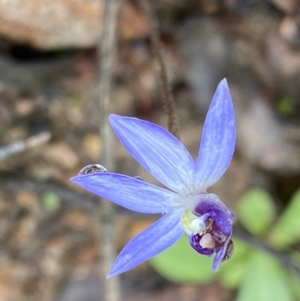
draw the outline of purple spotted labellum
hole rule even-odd
[[[231,238],[234,215],[215,194],[205,192],[207,188],[217,182],[229,166],[234,151],[236,134],[234,113],[232,101],[227,83],[225,79],[220,82],[214,95],[205,120],[198,156],[195,163],[187,150],[179,140],[163,128],[152,123],[135,118],[110,115],[109,120],[114,131],[121,142],[133,157],[139,163],[160,182],[165,185],[167,189],[156,186],[136,178],[97,169],[94,165],[85,169],[77,176],[70,178],[72,182],[97,195],[114,203],[134,211],[144,213],[162,213],[163,215],[158,221],[132,239],[119,254],[108,275],[110,277],[127,271],[165,250],[172,245],[185,233],[189,236],[190,244],[194,250],[203,255],[208,256],[215,254],[212,269],[217,271],[221,262],[229,258],[233,251],[233,244]]]

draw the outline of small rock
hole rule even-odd
[[[82,0],[9,0],[0,0],[0,35],[8,40],[21,44],[26,44],[38,48],[48,50],[52,49],[82,47],[90,47],[96,45],[100,34],[103,11],[102,2],[97,0],[92,0],[88,1]],[[128,1],[124,1],[120,17],[120,35],[124,38],[138,38],[145,37],[148,32],[148,24],[139,10]]]

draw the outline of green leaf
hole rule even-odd
[[[185,234],[178,242],[168,249],[150,260],[150,263],[155,270],[164,277],[169,280],[173,282],[180,283],[208,283],[217,277],[217,273],[212,272],[212,258],[205,257],[199,254],[194,250],[192,248],[189,243],[188,237]]]
[[[300,275],[294,269],[290,268],[289,270],[289,274],[291,290],[292,290],[296,298],[296,300],[300,301]],[[300,253],[296,251],[289,254],[290,256],[290,260],[296,267],[300,268]]]
[[[285,96],[285,97],[280,98],[277,103],[277,111],[283,116],[287,116],[293,113],[293,107],[291,99]]]
[[[293,301],[292,293],[290,289],[288,280],[287,275],[283,269],[278,261],[267,253],[255,251],[252,255],[248,263],[247,269],[238,295],[237,301]]]
[[[271,242],[277,246],[282,247],[292,244],[296,242],[300,239],[300,188],[292,198],[288,207],[285,211],[281,216],[278,221],[275,225],[270,235]]]
[[[299,299],[300,301],[300,279],[298,274],[295,273],[297,272],[291,271],[290,274],[290,284],[292,288],[292,290],[294,293],[298,301]]]
[[[250,254],[251,256],[251,250],[247,244],[237,239],[233,239],[234,245],[234,252],[231,258],[221,264],[220,269],[220,283],[225,287],[231,289],[237,288],[240,284],[243,278]]]
[[[42,199],[43,204],[46,210],[51,211],[53,211],[57,210],[60,206],[60,198],[55,193],[51,192],[46,192],[48,193],[43,194]]]
[[[265,190],[258,188],[253,188],[244,194],[241,198],[238,204],[237,210],[237,214],[240,221],[246,229],[254,235],[258,235],[263,234],[271,223],[275,215],[275,207],[271,197]]]
[[[290,258],[293,263],[300,268],[300,253],[297,251],[290,253]]]

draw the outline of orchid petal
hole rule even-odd
[[[181,226],[180,216],[182,213],[179,209],[174,212],[167,214],[162,217],[158,221],[142,232],[134,237],[124,248],[118,256],[111,269],[107,277],[111,277],[127,271],[155,256],[171,246],[182,236],[184,232]]]
[[[171,208],[176,206],[175,197],[175,193],[135,178],[115,173],[102,172],[100,173],[91,173],[89,174],[76,176],[70,179],[70,181],[77,184],[88,191],[121,206],[134,211],[144,213],[167,213]]]
[[[194,163],[192,158],[182,143],[168,131],[161,127],[152,123],[135,118],[123,117],[116,115],[110,115],[109,117],[111,125],[115,133],[121,142],[137,162],[141,165],[158,180],[168,188],[176,192],[181,192],[192,183],[193,179]]]
[[[232,231],[232,228],[234,216],[233,214],[218,197],[218,196],[212,193],[206,193],[204,194],[200,194],[199,202],[198,203],[193,210],[197,215],[202,216],[207,215],[205,216],[212,218],[220,229],[225,235],[229,235]]]
[[[217,272],[222,261],[223,261],[224,257],[226,254],[227,249],[229,244],[231,240],[231,233],[227,238],[225,244],[217,250],[216,249],[216,254],[213,261],[212,270],[215,272]]]
[[[196,163],[195,176],[195,182],[198,189],[205,189],[215,183],[224,173],[228,167],[232,158],[235,146],[236,133],[234,111],[232,101],[226,79],[223,79],[218,86],[215,93],[205,120],[198,156]]]

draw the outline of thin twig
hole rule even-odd
[[[110,171],[114,170],[113,155],[112,135],[110,126],[108,122],[108,116],[111,112],[111,105],[113,98],[113,74],[117,45],[117,28],[118,14],[120,7],[120,0],[104,0],[104,13],[102,27],[102,33],[99,42],[98,48],[99,54],[99,74],[98,93],[97,97],[100,104],[100,133],[103,143],[101,159],[101,163]],[[102,201],[100,206],[102,234],[102,254],[103,258],[101,272],[102,276],[106,276],[116,256],[113,240],[114,236],[114,212],[112,204],[106,201]],[[105,301],[117,301],[121,300],[119,277],[114,277],[104,282],[105,291],[104,298]]]
[[[289,269],[294,271],[299,277],[300,275],[300,268],[293,260],[288,253],[280,250],[275,249],[275,248],[262,240],[260,238],[252,236],[245,231],[241,228],[242,227],[237,226],[234,229],[233,234],[234,232],[233,237],[237,238],[243,241],[253,248],[262,250],[269,253],[279,260],[283,265]]]
[[[8,145],[0,147],[0,161],[4,160],[13,155],[15,155],[23,152],[31,148],[47,143],[51,138],[51,133],[47,132],[42,132],[42,133],[32,136],[25,140],[22,140],[16,141]]]
[[[175,107],[174,100],[170,85],[168,78],[166,67],[164,62],[161,50],[161,46],[159,40],[158,27],[158,23],[156,18],[151,4],[149,0],[140,0],[148,19],[150,25],[151,31],[151,40],[154,52],[158,62],[159,68],[159,83],[161,87],[163,99],[164,106],[166,109],[168,117],[168,128],[171,133],[179,139],[179,123],[176,112]]]

